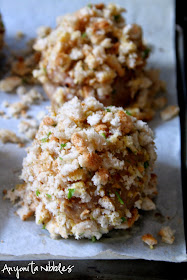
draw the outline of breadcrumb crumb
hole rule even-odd
[[[174,237],[175,230],[173,230],[168,226],[166,226],[162,228],[161,229],[158,234],[159,235],[162,237],[162,241],[165,243],[169,244],[173,244],[173,243],[175,239],[175,235]]]
[[[22,84],[22,82],[21,78],[20,78],[16,76],[11,76],[7,77],[1,80],[0,83],[0,90],[3,91],[7,92],[11,92],[17,87]]]
[[[15,143],[22,143],[23,141],[23,139],[22,139],[16,135],[17,134],[12,131],[7,129],[0,129],[0,141],[3,143],[8,143],[6,142]]]
[[[19,132],[23,133],[28,139],[32,140],[34,139],[38,129],[38,122],[36,120],[32,119],[27,119],[29,120],[24,120],[20,121],[20,122],[18,126]]]
[[[161,111],[160,115],[162,119],[162,120],[167,121],[173,118],[179,114],[179,107],[174,105],[170,105],[168,106],[163,110]]]
[[[154,248],[154,244],[155,245],[158,243],[156,239],[150,234],[149,233],[142,236],[142,241],[148,245],[149,245],[150,249],[153,249]]]

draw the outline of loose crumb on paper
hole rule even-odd
[[[142,202],[142,204],[141,208],[146,211],[156,210],[154,209],[156,209],[156,205],[155,204],[149,197],[145,197]]]
[[[3,143],[8,143],[6,142],[13,143],[23,143],[24,141],[24,140],[16,135],[17,134],[12,131],[7,129],[0,129],[0,141]]]
[[[25,34],[21,31],[17,31],[16,34],[16,39],[20,40],[20,39],[24,38]]]
[[[148,234],[143,235],[142,237],[142,241],[148,245],[149,245],[150,249],[153,249],[155,244],[156,246],[158,242],[157,241],[152,235],[148,233]]]
[[[174,237],[175,230],[173,230],[168,226],[164,226],[166,227],[162,227],[158,234],[158,235],[162,237],[162,241],[165,243],[169,244],[173,244],[173,243],[175,239],[175,235]]]
[[[34,119],[27,119],[29,120],[24,120],[20,121],[20,123],[18,125],[19,132],[24,134],[28,139],[33,140],[35,136],[38,129],[38,122]]]
[[[35,88],[34,87],[28,91],[25,87],[21,86],[17,88],[17,94],[20,99],[21,100],[13,103],[10,103],[7,101],[6,100],[2,102],[2,106],[6,108],[8,108],[8,114],[12,117],[18,118],[21,116],[25,116],[27,111],[29,110],[31,105],[40,103],[43,99],[44,99],[42,94]]]
[[[162,120],[166,121],[169,120],[178,115],[179,111],[179,107],[175,105],[171,105],[167,106],[164,110],[161,111],[160,115],[162,119]]]
[[[9,76],[11,77],[7,77],[1,80],[0,83],[0,90],[3,91],[7,92],[11,92],[16,88],[22,84],[22,82],[21,78],[20,78],[16,76]]]

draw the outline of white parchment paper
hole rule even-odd
[[[149,124],[155,133],[158,158],[156,166],[156,172],[158,176],[158,185],[159,193],[157,199],[157,210],[151,213],[145,213],[130,231],[113,231],[94,244],[88,240],[75,240],[71,238],[67,240],[51,240],[47,231],[36,225],[34,219],[24,222],[14,215],[15,210],[8,201],[2,201],[2,189],[13,187],[18,181],[18,176],[20,172],[23,158],[26,154],[23,148],[19,148],[14,144],[0,144],[0,241],[0,260],[4,260],[62,258],[116,258],[120,259],[133,258],[179,262],[186,260],[182,205],[181,181],[180,176],[180,136],[179,117],[164,123],[159,117]],[[174,48],[174,1],[170,0],[119,0],[114,2],[118,3],[127,9],[126,18],[128,23],[135,22],[143,26],[145,40],[154,47],[148,66],[161,69],[161,78],[165,80],[167,84],[169,104],[177,104],[175,59]],[[91,2],[84,0],[28,0],[0,0],[0,7],[6,27],[6,41],[12,47],[19,46],[15,39],[15,33],[20,30],[27,34],[26,39],[36,36],[36,28],[41,25],[55,26],[55,18],[59,15],[74,11]],[[158,232],[165,224],[176,230],[174,245],[169,245],[162,243],[160,237],[156,237]],[[141,235],[151,233],[158,239],[158,244],[153,251],[141,241]],[[14,119],[5,120],[0,118],[0,127],[17,131],[18,120]],[[14,103],[18,98],[14,95],[0,92],[0,102],[7,100]],[[34,115],[45,107],[46,103],[39,106],[33,106],[29,114]],[[101,1],[90,1],[93,3]]]

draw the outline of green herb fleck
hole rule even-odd
[[[36,190],[36,196],[39,196],[40,193],[39,190]]]
[[[49,198],[51,198],[51,195],[47,194],[45,195]]]
[[[145,162],[144,163],[144,167],[145,169],[148,168],[149,164],[149,162],[147,161]]]
[[[42,229],[46,229],[46,225],[44,224],[42,228]]]
[[[56,123],[51,126],[55,127],[57,126],[57,125]]]
[[[127,221],[125,217],[121,217],[122,222],[123,222]]]
[[[71,199],[75,191],[75,189],[68,189],[68,199]]]
[[[10,191],[14,192],[16,190],[14,188]]]
[[[47,73],[46,67],[43,67],[43,71],[46,75]]]
[[[105,133],[101,133],[100,135],[104,137],[106,140],[107,138],[107,137]]]
[[[61,157],[58,158],[61,160],[63,160],[63,158]]]
[[[124,202],[121,198],[118,192],[116,190],[115,193],[120,203],[120,204],[124,205]]]
[[[46,135],[48,136],[40,140],[42,143],[43,141],[43,143],[48,141],[49,139],[50,134],[51,136],[51,132],[50,132]]]
[[[121,15],[119,14],[115,15],[114,14],[114,19],[116,22],[120,22],[119,21],[121,17]]]
[[[90,8],[92,8],[92,4],[90,4],[86,5]]]
[[[144,50],[142,54],[142,58],[144,59],[147,58],[151,50],[152,49],[148,48]]]
[[[83,37],[81,38],[86,38],[87,36],[86,32],[85,32],[84,33],[83,32],[81,36]]]
[[[107,108],[106,110],[107,112],[111,112],[111,110]]]
[[[93,235],[91,241],[94,242],[96,242],[96,237],[94,236]]]
[[[28,82],[26,78],[22,78],[22,84],[27,84]]]
[[[66,147],[67,144],[65,143],[63,144],[61,144],[60,152],[64,147]]]
[[[130,116],[131,116],[131,113],[127,110],[125,110],[126,114]]]

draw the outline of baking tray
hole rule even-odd
[[[138,260],[66,260],[55,260],[54,264],[57,265],[61,262],[64,266],[73,265],[74,267],[72,273],[66,273],[62,275],[58,273],[54,272],[47,273],[44,271],[33,274],[26,272],[20,274],[20,279],[74,279],[117,279],[151,279],[149,280],[157,279],[178,279],[176,280],[187,279],[187,263],[175,263],[154,261]],[[185,183],[187,182],[187,12],[185,9],[184,2],[176,0],[175,6],[176,8],[176,29],[175,38],[176,56],[177,78],[177,85],[178,101],[180,109],[181,142],[181,171],[183,195],[184,220],[185,234],[185,238],[187,241],[187,205],[185,205],[185,199],[187,196],[187,191]],[[15,266],[23,267],[28,265],[29,261],[2,261],[0,264],[0,280],[7,279],[17,279],[14,274],[9,275],[5,274],[1,271],[5,264],[12,267]],[[54,260],[37,260],[39,261],[34,261],[35,265],[44,266],[50,261],[51,265]],[[176,273],[177,271],[177,278],[176,277]]]

